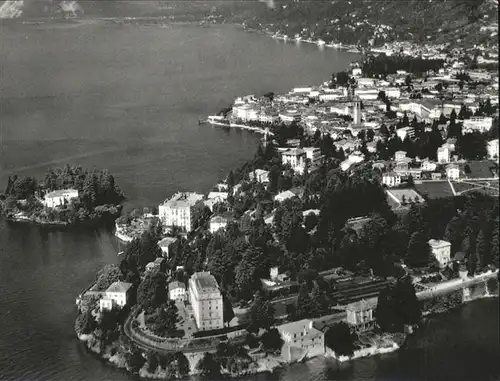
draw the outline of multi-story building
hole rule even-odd
[[[451,180],[456,180],[460,178],[460,170],[457,164],[451,164],[446,167],[446,174],[448,179]]]
[[[451,243],[443,240],[429,239],[428,243],[431,248],[432,253],[436,259],[439,263],[442,268],[448,265],[451,260]]]
[[[193,208],[195,204],[203,199],[203,195],[192,192],[178,192],[172,196],[169,200],[166,200],[163,204],[159,205],[159,217],[163,224],[168,227],[176,226],[184,229],[188,232],[192,230],[193,218]]]
[[[228,218],[221,216],[212,216],[210,220],[209,225],[209,229],[211,233],[216,233],[219,229],[223,229],[227,226],[228,222]]]
[[[498,162],[499,156],[499,139],[495,139],[487,142],[487,147],[488,157],[493,160],[497,160]]]
[[[306,153],[302,149],[298,148],[294,148],[281,152],[282,160],[282,164],[289,164],[295,172],[303,173],[305,166]]]
[[[173,237],[165,237],[159,241],[158,244],[158,245],[162,251],[163,255],[167,257],[169,257],[170,249],[172,244],[173,245],[176,241],[177,243],[177,238]]]
[[[372,329],[375,323],[374,312],[376,305],[376,299],[370,299],[368,300],[363,300],[353,303],[347,305],[346,309],[347,317],[347,321],[348,325],[352,327],[355,331],[360,332],[366,331]]]
[[[199,330],[211,330],[223,328],[223,300],[216,279],[208,272],[196,272],[191,277],[189,281],[189,299],[193,309],[193,312],[196,323]]]
[[[278,326],[277,328],[285,344],[282,351],[282,356],[289,361],[294,360],[292,348],[297,348],[301,350],[300,356],[311,357],[321,355],[325,353],[324,334],[323,332],[313,327],[313,321],[308,319],[301,320],[289,323]]]
[[[401,184],[401,176],[398,174],[394,172],[387,172],[382,175],[382,182],[383,184],[389,186],[387,187],[392,187],[397,186]]]
[[[402,161],[406,159],[406,151],[396,151],[394,154],[394,160],[396,163]]]
[[[184,283],[177,281],[173,281],[168,284],[168,291],[169,291],[168,295],[170,300],[172,300],[180,302],[184,302],[186,298],[186,288]]]
[[[469,119],[463,120],[463,125],[462,132],[467,133],[477,131],[484,133],[488,131],[492,128],[493,124],[493,117],[482,117],[474,116]]]
[[[105,292],[103,297],[100,300],[100,310],[110,310],[114,307],[122,308],[126,305],[130,297],[129,291],[132,285],[133,284],[129,283],[119,281],[111,284]]]
[[[58,190],[47,193],[44,197],[43,203],[47,208],[52,208],[63,205],[70,202],[73,198],[74,199],[78,198],[79,194],[78,190],[72,189],[65,189],[61,190]]]
[[[439,163],[449,163],[450,161],[450,157],[451,153],[449,148],[447,145],[443,145],[437,149],[437,159]]]

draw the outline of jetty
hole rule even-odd
[[[217,116],[208,116],[208,123],[215,126],[219,126],[229,128],[237,128],[247,130],[261,134],[273,136],[274,134],[267,129],[262,129],[264,128],[250,126],[242,124],[233,123],[223,117]]]

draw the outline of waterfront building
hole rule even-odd
[[[130,291],[132,284],[130,283],[118,281],[111,284],[105,292],[103,297],[99,300],[100,309],[101,311],[106,310],[110,310],[114,307],[122,308],[128,303],[130,296]]]
[[[308,319],[297,321],[281,325],[277,327],[278,330],[284,343],[282,350],[282,356],[287,361],[297,360],[294,355],[295,354],[299,357],[313,357],[325,354],[324,333],[313,326],[313,321]],[[300,352],[297,354],[297,349]]]
[[[189,281],[189,299],[193,309],[193,312],[196,323],[199,330],[213,330],[223,328],[223,300],[216,279],[208,272],[196,272],[191,277]]]
[[[179,302],[184,302],[186,298],[186,287],[184,283],[177,281],[173,281],[168,284],[168,296],[170,300],[173,300]]]
[[[495,139],[487,142],[487,147],[488,157],[492,160],[497,160],[498,162],[499,156],[499,139]]]
[[[159,217],[164,226],[171,227],[176,226],[184,229],[188,232],[192,230],[193,218],[193,209],[196,203],[202,200],[204,196],[193,192],[178,192],[172,196],[169,200],[166,200],[163,204],[159,205]]]
[[[162,252],[165,257],[169,257],[169,253],[171,245],[177,242],[177,238],[173,237],[165,237],[159,241],[158,244],[158,245],[162,251]]]
[[[447,266],[451,260],[451,243],[443,240],[429,239],[428,243],[431,248],[432,253],[436,259],[439,263],[441,267]]]
[[[78,198],[79,194],[78,190],[74,189],[64,189],[62,190],[58,190],[47,193],[44,197],[43,203],[45,207],[52,208],[59,206],[64,205],[70,202],[74,199]]]
[[[347,322],[350,327],[357,332],[362,332],[373,329],[375,324],[375,320],[374,313],[377,302],[375,297],[374,299],[362,300],[354,303],[348,304],[346,308],[347,318]]]

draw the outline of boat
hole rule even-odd
[[[324,41],[320,39],[318,41],[317,39],[317,44],[318,46],[322,46],[325,45],[325,41]]]
[[[207,120],[205,119],[199,119],[198,122],[199,125],[207,124]]]

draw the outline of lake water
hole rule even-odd
[[[128,196],[126,209],[157,204],[177,190],[195,190],[207,192],[226,172],[253,156],[258,138],[245,132],[227,131],[197,124],[197,119],[228,105],[235,96],[287,90],[294,86],[319,83],[327,79],[333,71],[343,70],[356,55],[328,50],[320,51],[316,46],[284,44],[256,34],[248,34],[229,26],[204,28],[188,25],[176,25],[163,28],[134,25],[121,26],[89,20],[81,24],[34,25],[0,24],[0,187],[4,188],[8,176],[14,173],[41,177],[49,166],[76,164],[109,168]],[[75,296],[94,279],[96,270],[105,264],[117,261],[118,243],[107,230],[57,230],[7,222],[0,218],[0,380],[90,380],[128,380],[134,378],[88,354],[74,335]],[[420,334],[411,339],[407,349],[393,355],[358,361],[340,368],[331,361],[318,359],[267,375],[252,376],[252,380],[423,380],[465,379],[482,380],[498,372],[498,322],[497,299],[474,303],[434,321]]]

